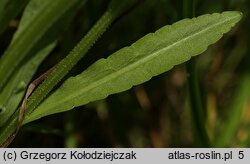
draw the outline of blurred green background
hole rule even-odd
[[[64,113],[49,116],[28,124],[23,127],[14,141],[10,146],[15,147],[203,147],[202,143],[197,143],[197,137],[194,132],[192,119],[196,119],[191,114],[189,107],[189,101],[187,85],[188,74],[184,64],[175,67],[170,71],[153,78],[146,83],[132,88],[131,90],[110,96],[106,99],[89,104]],[[199,76],[203,106],[205,113],[205,124],[212,146],[224,139],[228,141],[222,147],[250,147],[250,98],[244,99],[242,95],[250,92],[245,90],[250,83],[244,83],[244,79],[250,76],[250,22],[249,16],[250,0],[196,0],[195,11],[196,16],[209,13],[237,10],[242,12],[244,16],[240,24],[214,45],[210,46],[205,53],[196,58]],[[149,32],[153,32],[163,26],[178,21],[178,1],[172,0],[145,0],[143,3],[114,23],[110,28],[71,72],[68,76],[72,76],[81,72],[94,62],[100,58],[106,57],[117,50],[134,42]],[[70,27],[60,36],[58,45],[42,64],[34,78],[40,75],[64,58],[69,52],[99,18],[105,10],[107,5],[107,0],[89,0],[78,13]],[[22,14],[22,10],[17,17],[10,23],[8,27],[1,35],[0,54],[2,54],[8,45]]]

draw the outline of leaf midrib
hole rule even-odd
[[[117,77],[133,69],[142,63],[144,63],[155,57],[162,52],[166,51],[183,42],[191,38],[196,36],[224,23],[232,20],[238,17],[238,14],[237,16],[231,17],[228,19],[223,20],[225,21],[221,21],[199,31],[191,35],[189,35],[176,41],[176,42],[171,44],[166,47],[159,50],[155,52],[150,55],[148,55],[140,60],[135,62],[134,62],[126,67],[123,68],[100,79],[95,82],[92,83],[86,87],[82,89],[80,89],[81,94],[82,93],[99,86],[100,85]],[[65,101],[73,99],[77,97],[80,94],[76,93],[75,94],[71,94],[71,96],[68,96],[63,99],[61,99],[60,103],[61,104],[62,104],[61,102],[65,102]],[[51,108],[55,106],[56,103],[56,107],[59,103],[59,102],[51,104],[50,103]],[[174,64],[171,68],[175,66]],[[71,105],[74,106],[75,106],[75,104]]]

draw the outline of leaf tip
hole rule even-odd
[[[234,11],[235,13],[235,15],[237,15],[240,21],[241,18],[242,20],[243,14],[241,11]]]
[[[226,11],[221,14],[225,14],[229,16],[237,18],[237,22],[241,20],[243,16],[243,13],[240,11]]]

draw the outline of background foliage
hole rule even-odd
[[[191,115],[188,104],[187,79],[188,75],[183,64],[168,72],[154,78],[144,84],[122,93],[110,96],[104,100],[95,102],[71,111],[46,117],[24,126],[17,137],[11,145],[13,147],[192,147],[203,146],[196,142],[192,127]],[[204,54],[197,57],[200,84],[202,92],[201,96],[206,114],[205,120],[208,133],[215,146],[240,147],[250,147],[250,101],[248,95],[244,95],[249,87],[248,79],[249,75],[249,49],[250,39],[249,26],[249,8],[250,2],[246,0],[221,0],[215,1],[203,0],[196,0],[196,15],[233,10],[243,11],[244,17],[239,26],[225,36],[217,43],[209,48]],[[178,21],[178,1],[168,0],[147,0],[131,12],[123,17],[112,26],[94,46],[83,60],[78,63],[68,76],[77,75],[99,58],[106,57],[117,50],[134,42],[149,32],[153,32],[163,26]],[[105,0],[89,1],[80,9],[68,28],[60,35],[58,43],[55,48],[40,66],[34,77],[37,77],[50,68],[67,55],[68,53],[103,13],[107,4]],[[10,24],[0,35],[0,54],[2,54],[8,45],[22,14],[23,7],[20,7]]]

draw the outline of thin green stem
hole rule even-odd
[[[97,40],[106,30],[111,24],[117,18],[134,5],[136,1],[123,0],[123,1],[112,0],[106,11],[103,15],[84,37],[69,54],[69,55],[60,62],[52,72],[45,80],[35,91],[28,100],[26,112],[26,117],[28,117],[48,94],[66,75],[77,63],[81,59],[83,58],[88,51],[93,45]],[[3,145],[15,131],[17,124],[18,112],[15,113],[6,124],[6,126],[0,130],[0,145]]]
[[[190,103],[190,110],[192,117],[192,122],[194,130],[194,134],[197,146],[206,147],[210,147],[210,143],[206,129],[205,120],[205,112],[204,112],[201,98],[201,94],[199,85],[198,74],[197,70],[196,63],[195,59],[191,59],[186,65],[187,71],[189,73],[188,82],[189,95]]]
[[[197,147],[210,147],[210,143],[205,124],[205,112],[204,112],[202,103],[198,74],[196,64],[196,60],[197,59],[193,58],[186,64],[186,68],[189,76],[188,77],[188,88],[189,92],[190,110],[192,118],[192,122],[194,135],[195,142]],[[178,3],[178,11],[179,19],[181,19],[189,17],[194,17],[195,15],[195,0],[179,0]]]

